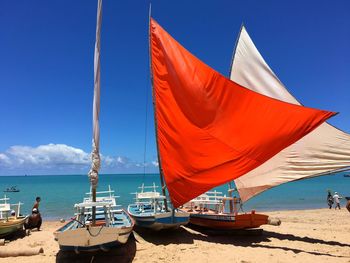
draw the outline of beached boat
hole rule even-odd
[[[166,184],[164,180],[164,176],[160,164],[159,167],[159,172],[162,192],[161,194],[156,190],[157,186],[154,183],[153,186],[142,186],[138,188],[142,191],[134,193],[135,195],[135,203],[128,206],[128,213],[134,218],[136,226],[154,230],[171,229],[176,229],[182,225],[186,225],[189,221],[189,214],[186,212],[175,208],[171,202],[168,202],[166,190]],[[151,58],[151,36],[149,37],[150,53]],[[157,144],[158,161],[160,161],[158,145],[158,141]],[[157,127],[157,119],[155,114],[154,116],[156,125],[155,128]],[[151,28],[151,18],[150,16],[149,25]],[[148,192],[147,189],[154,189]],[[151,14],[151,7],[150,12]],[[156,135],[157,137],[157,130]]]
[[[167,200],[166,196],[162,195],[156,191],[157,187],[154,183],[153,186],[145,186],[143,185],[140,187],[141,191],[135,193],[135,203],[128,206],[128,213],[132,216],[135,221],[136,226],[150,229],[155,230],[172,229],[176,229],[182,225],[186,225],[189,221],[189,213],[173,208],[168,205],[166,210],[166,204]],[[151,191],[147,191],[148,188]]]
[[[209,191],[193,199],[189,202],[183,205],[182,210],[190,214],[190,224],[210,229],[219,230],[233,230],[257,228],[265,224],[276,225],[280,225],[281,221],[277,218],[272,218],[265,214],[257,213],[253,210],[249,212],[243,212],[242,204],[240,198],[223,196],[222,192],[214,191]]]
[[[61,250],[89,251],[102,250],[106,250],[110,247],[125,244],[127,241],[134,224],[132,220],[128,215],[124,209],[119,209],[116,200],[117,196],[114,196],[114,191],[110,188],[106,191],[102,191],[96,192],[96,202],[93,201],[92,192],[86,193],[88,197],[84,198],[83,202],[75,205],[75,217],[70,221],[54,233],[56,238],[60,245]],[[94,206],[96,208],[95,215],[95,222],[93,225],[92,210]]]
[[[175,40],[155,21],[151,19],[150,37],[153,90],[158,156],[161,175],[164,177],[171,201],[175,208],[181,207],[199,224],[207,225],[210,223],[213,228],[231,229],[256,227],[269,221],[268,216],[254,213],[239,214],[233,210],[227,212],[223,210],[224,201],[235,205],[234,198],[222,196],[213,199],[207,195],[200,197],[199,196],[215,187],[229,182],[246,174],[264,163],[285,148],[294,143],[320,125],[335,113],[303,107],[275,100],[251,91],[226,78],[206,65],[186,50]],[[217,209],[211,209],[206,205],[213,205]]]
[[[22,203],[11,205],[7,202],[10,200],[6,196],[0,200],[0,238],[5,237],[14,233],[18,231],[23,230],[23,226],[27,217],[23,216],[20,215],[20,207]],[[17,209],[15,210],[12,209],[11,206],[17,206]],[[15,215],[11,215],[11,211],[15,211]]]
[[[122,245],[126,243],[134,225],[132,218],[123,210],[116,208],[116,197],[112,195],[111,189],[104,192],[97,192],[98,178],[98,174],[100,166],[99,142],[100,138],[99,121],[100,95],[100,34],[102,18],[102,0],[98,0],[96,35],[94,66],[94,89],[93,112],[93,140],[92,161],[91,168],[89,172],[89,176],[91,185],[91,190],[88,197],[81,203],[75,205],[76,212],[74,218],[64,226],[56,231],[54,235],[62,250],[73,250],[78,253],[80,251],[88,251],[105,250],[112,246]],[[106,196],[97,197],[97,194],[106,194],[110,194]]]
[[[20,192],[20,190],[16,187],[18,186],[12,186],[7,188],[3,191],[6,192]]]

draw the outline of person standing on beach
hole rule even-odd
[[[329,209],[331,209],[333,205],[334,201],[334,200],[330,191],[331,190],[328,190],[327,201],[327,203],[329,207]]]
[[[340,206],[340,199],[343,198],[339,196],[337,192],[335,192],[334,196],[333,194],[333,199],[335,203],[335,210],[338,206],[339,210],[341,209]]]

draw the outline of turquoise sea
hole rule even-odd
[[[30,211],[36,196],[40,196],[42,200],[40,206],[40,210],[45,219],[49,219],[70,218],[73,214],[73,205],[82,201],[85,193],[89,192],[89,181],[86,175],[47,175],[43,176],[0,176],[0,196],[5,194],[10,198],[10,203],[16,203],[20,201],[24,203],[22,211],[23,214],[28,214]],[[342,172],[338,174],[325,176],[293,182],[271,189],[249,200],[244,206],[245,212],[253,209],[260,211],[287,210],[297,209],[326,208],[326,200],[327,190],[336,191],[343,196],[350,196],[350,177],[344,177]],[[99,191],[106,190],[109,184],[115,190],[115,194],[119,196],[118,202],[125,208],[132,202],[134,197],[131,193],[135,192],[142,182],[149,185],[154,182],[159,186],[159,175],[155,174],[127,174],[107,175],[101,174],[99,180]],[[17,186],[21,191],[17,193],[3,193],[2,190],[12,186]],[[218,187],[218,190],[226,194],[227,186]],[[341,205],[345,205],[344,198]]]

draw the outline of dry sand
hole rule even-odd
[[[345,209],[339,210],[320,209],[316,210],[282,211],[267,213],[271,216],[278,217],[282,220],[282,225],[277,227],[273,226],[264,226],[263,235],[242,235],[242,233],[220,234],[196,230],[185,227],[171,233],[162,232],[158,233],[135,233],[129,240],[126,246],[106,253],[82,255],[69,254],[60,252],[58,245],[53,238],[53,231],[63,224],[57,222],[44,222],[42,232],[33,231],[30,236],[20,237],[0,248],[0,250],[13,250],[40,247],[44,247],[44,254],[33,256],[22,257],[0,258],[0,262],[29,262],[33,263],[48,262],[168,262],[238,262],[242,263],[253,262],[314,262],[318,263],[325,262],[350,262],[350,213]]]

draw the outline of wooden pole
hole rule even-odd
[[[96,206],[92,206],[92,225],[95,226],[96,224]],[[96,202],[96,188],[92,188],[92,202]]]
[[[155,96],[154,93],[153,82],[152,65],[151,46],[151,5],[150,3],[149,12],[149,49],[150,67],[150,71],[152,90],[153,103],[154,115],[155,130],[156,138],[157,154],[159,167],[160,179],[162,191],[162,195],[165,197],[164,202],[165,210],[168,211],[168,207],[166,195],[166,187],[163,176],[163,172],[161,164],[161,161],[159,153],[158,137],[157,128],[156,108]]]

